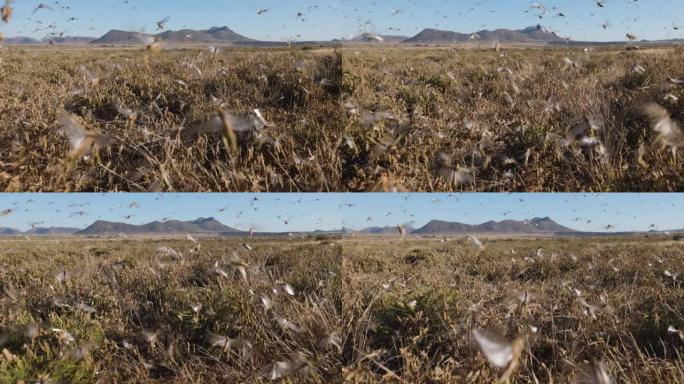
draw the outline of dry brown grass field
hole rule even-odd
[[[539,48],[481,49],[406,47],[356,47],[343,50],[344,73],[343,90],[344,106],[350,121],[343,135],[348,144],[342,148],[345,189],[356,190],[368,188],[418,191],[684,191],[684,171],[681,152],[684,142],[681,130],[684,106],[684,55],[679,47],[652,48],[627,52],[622,48],[599,48],[586,52],[578,48]],[[677,127],[669,117],[681,123]]]
[[[343,378],[350,383],[492,383],[502,373],[490,367],[470,334],[475,328],[495,331],[511,340],[517,337],[524,341],[519,367],[510,380],[514,383],[608,383],[604,381],[583,381],[579,372],[587,370],[587,364],[602,362],[606,372],[618,383],[684,383],[684,338],[676,330],[684,329],[684,294],[681,279],[671,277],[684,269],[684,251],[681,244],[662,238],[588,239],[482,239],[485,248],[479,251],[463,238],[443,242],[438,239],[362,239],[344,241],[343,247],[343,303],[344,319],[343,352]]]
[[[205,48],[184,48],[154,53],[131,49],[70,49],[4,48],[0,54],[0,191],[363,191],[368,190],[463,191],[684,191],[681,150],[684,140],[681,130],[684,68],[682,50],[675,47],[650,48],[630,53],[618,48],[598,48],[587,53],[579,49],[519,47],[501,50],[486,49],[363,46],[337,48],[226,48],[215,54]],[[90,135],[72,153],[66,130]],[[81,156],[95,148],[102,147],[96,156]],[[230,118],[222,125],[221,113]]]
[[[274,377],[286,376],[278,381],[288,383],[300,382],[327,383],[338,382],[340,377],[341,291],[340,248],[332,243],[301,240],[271,239],[249,239],[250,251],[237,239],[199,239],[200,248],[188,240],[98,240],[90,239],[26,240],[1,240],[0,250],[0,383],[209,383],[270,382]],[[160,251],[159,247],[170,247],[182,254],[182,258]],[[245,266],[246,281],[239,272],[239,265]],[[246,266],[235,261],[236,255]]]
[[[0,54],[0,190],[13,191],[332,191],[340,189],[341,169],[337,148],[341,129],[339,98],[342,59],[331,49],[305,50],[231,48],[213,52],[206,48],[168,50],[156,53],[129,49],[37,49],[4,48]],[[65,135],[64,112],[72,123],[90,134],[106,136],[108,140],[97,156],[70,156],[70,144]],[[222,112],[241,120],[230,134],[208,123]],[[262,129],[238,130],[255,122],[255,109],[259,110],[268,125]]]

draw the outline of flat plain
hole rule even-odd
[[[2,240],[0,266],[0,382],[83,383],[137,382],[146,383],[270,382],[277,379],[284,383],[305,382],[319,383],[339,381],[340,370],[341,300],[340,248],[333,243],[312,240],[262,239],[218,239],[197,239],[199,245],[187,240],[155,239],[104,240],[77,238],[37,239]]]
[[[684,381],[684,339],[680,330],[684,327],[684,293],[678,273],[684,268],[684,253],[681,243],[663,236],[650,238],[481,239],[482,249],[466,238],[359,238],[343,242],[343,311],[344,315],[343,378],[350,383],[494,383],[503,372],[490,365],[473,338],[473,330],[494,331],[502,340],[523,342],[518,365],[510,379],[514,383],[603,383],[595,373],[604,372],[619,383],[672,383]]]

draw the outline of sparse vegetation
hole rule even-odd
[[[59,240],[2,240],[0,264],[0,382],[104,383],[121,382],[155,383],[270,382],[275,362],[297,361],[297,365],[280,382],[302,382],[329,383],[339,381],[340,367],[341,296],[340,248],[328,242],[276,239],[250,239],[251,251],[240,245],[243,240],[200,239],[200,248],[187,240],[114,240],[65,239]],[[241,276],[236,256],[246,264],[246,281]],[[275,318],[288,320],[285,325]]]
[[[481,353],[471,334],[474,329],[498,330],[511,340],[519,336],[525,341],[519,367],[512,377],[514,383],[571,383],[587,363],[602,361],[608,374],[618,383],[671,383],[684,381],[684,340],[680,331],[684,326],[684,299],[681,280],[675,275],[684,268],[684,254],[680,245],[668,238],[580,239],[482,239],[486,247],[480,251],[464,238],[451,240],[403,238],[399,247],[395,240],[363,238],[343,242],[343,301],[344,321],[343,378],[350,383],[402,382],[407,383],[492,383],[500,372],[492,369]]]

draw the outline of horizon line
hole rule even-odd
[[[70,235],[75,235],[86,230],[97,223],[101,222],[115,224],[120,224],[139,227],[155,223],[167,223],[171,222],[194,223],[203,220],[213,220],[237,232],[190,232],[186,234],[226,234],[230,233],[239,234],[284,234],[295,233],[299,234],[314,233],[332,233],[336,232],[345,233],[349,231],[356,233],[362,233],[370,229],[387,229],[396,228],[408,224],[385,225],[370,225],[361,229],[357,229],[343,225],[339,228],[326,230],[313,228],[299,231],[261,231],[249,229],[245,230],[236,228],[226,224],[212,216],[200,217],[193,220],[170,219],[166,220],[155,220],[138,224],[134,224],[118,221],[99,219],[81,228],[65,226],[50,226],[46,227],[38,226],[24,230],[13,227],[0,227],[0,229],[16,231],[20,233],[1,235],[0,237],[8,237],[22,235],[41,235],[29,232],[39,230],[62,229],[77,230]],[[613,235],[624,234],[644,234],[653,233],[684,232],[684,228],[678,229],[673,228],[660,230],[655,229],[627,231],[590,231],[578,230],[568,226],[560,224],[551,217],[536,217],[529,219],[506,219],[496,220],[492,219],[476,224],[470,224],[459,221],[452,221],[445,219],[430,219],[425,224],[415,227],[411,226],[412,231],[406,233],[410,235],[435,221],[451,224],[460,224],[474,227],[490,223],[512,222],[529,224],[528,222],[539,220],[548,220],[568,230],[567,232],[550,232],[529,233],[517,232],[530,235],[539,234],[597,234]],[[480,232],[456,231],[465,234],[495,234],[498,232]],[[179,232],[168,235],[176,234],[183,235]],[[507,234],[503,232],[499,234]]]
[[[422,28],[419,32],[413,35],[361,32],[350,38],[343,37],[319,40],[265,40],[253,38],[244,35],[228,26],[214,26],[204,29],[185,28],[164,30],[158,33],[152,33],[114,28],[110,29],[100,36],[74,35],[67,35],[51,38],[47,36],[41,38],[25,35],[5,36],[4,41],[19,39],[28,39],[33,40],[37,43],[48,43],[53,40],[61,40],[70,38],[93,39],[81,45],[88,45],[112,32],[134,33],[143,36],[157,36],[167,33],[190,31],[204,32],[216,29],[227,29],[252,41],[239,42],[239,45],[248,45],[252,43],[319,43],[352,42],[366,34],[407,38],[403,41],[393,42],[392,44],[402,43],[415,37],[426,31],[451,32],[464,35],[472,35],[480,32],[511,31],[519,32],[535,28],[542,29],[568,43],[585,43],[589,44],[596,43],[610,44],[649,43],[684,41],[684,36],[667,38],[651,39],[642,39],[637,41],[619,40],[576,40],[546,28],[543,24],[537,24],[517,29],[505,28],[483,29],[471,32],[463,32],[450,29],[441,29],[429,27]],[[188,42],[192,44],[213,44],[209,42]],[[509,44],[535,43],[531,42],[513,42]],[[439,42],[431,44],[443,44],[448,42]],[[496,40],[485,40],[490,43]],[[132,42],[124,45],[134,45]],[[183,42],[170,42],[179,44]],[[141,40],[140,45],[145,45]],[[462,44],[465,42],[453,42]],[[8,45],[16,45],[14,42]],[[538,42],[544,43],[543,39]],[[554,42],[558,44],[562,42]]]

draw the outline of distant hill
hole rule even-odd
[[[111,30],[98,39],[91,41],[91,44],[124,44],[128,45],[143,44],[142,37],[145,36],[152,36],[150,35],[142,34],[138,32],[133,32],[118,30]]]
[[[317,230],[310,232],[259,232],[251,233],[226,226],[213,218],[200,218],[193,221],[183,221],[171,220],[163,222],[157,221],[141,225],[136,225],[117,222],[97,221],[85,229],[52,227],[48,228],[36,228],[25,231],[18,230],[13,228],[0,228],[0,237],[17,237],[22,235],[39,237],[44,236],[50,236],[54,237],[65,236],[117,237],[121,234],[135,236],[161,236],[165,235],[176,236],[185,234],[224,237],[241,237],[249,235],[257,237],[282,236],[294,237],[301,236],[341,236],[345,233],[351,233],[343,230],[331,230],[327,231]]]
[[[401,43],[412,44],[449,44],[475,42],[490,43],[499,42],[505,44],[548,44],[553,45],[568,44],[577,46],[596,45],[626,45],[627,41],[611,42],[587,42],[571,41],[540,25],[536,25],[520,30],[501,29],[491,30],[484,30],[472,33],[463,33],[445,30],[425,29],[413,37],[409,37],[397,35],[378,35],[383,39],[382,43],[397,44]],[[135,31],[111,30],[99,38],[67,36],[52,39],[53,44],[62,45],[80,45],[84,44],[105,45],[144,45],[143,38],[156,37],[170,44],[200,44],[264,46],[284,46],[290,44],[286,41],[261,41],[252,39],[239,34],[228,27],[224,26],[200,30],[186,29],[175,31],[171,30],[156,34],[147,34]],[[364,35],[360,35],[349,40],[313,41],[291,42],[296,45],[362,43],[381,43]],[[50,39],[37,39],[26,37],[6,37],[2,43],[6,45],[29,45],[48,44]],[[684,41],[679,38],[670,40],[642,41],[643,44],[677,44]]]
[[[194,221],[179,221],[173,220],[162,222],[157,221],[142,225],[137,225],[122,223],[103,221],[97,221],[85,229],[76,233],[77,235],[94,236],[103,236],[119,234],[134,235],[145,235],[153,234],[157,235],[172,234],[215,234],[238,233],[243,232],[238,230],[224,225],[213,218],[201,218]]]
[[[397,226],[389,226],[385,227],[369,227],[358,232],[362,234],[377,235],[395,235],[399,233]],[[409,226],[404,226],[406,233],[411,233],[415,231],[415,229]]]
[[[470,35],[460,33],[451,31],[439,30],[429,28],[422,31],[413,37],[404,41],[404,43],[418,44],[441,43],[451,43],[466,42],[470,40]]]
[[[0,236],[9,236],[20,235],[22,232],[18,230],[11,228],[0,228]]]
[[[547,217],[545,218],[535,218],[529,221],[523,221],[507,220],[499,222],[491,221],[478,225],[472,225],[455,222],[450,222],[435,220],[431,221],[424,226],[410,233],[418,235],[452,234],[469,234],[473,233],[488,234],[561,234],[578,233],[576,231],[560,225],[551,219]]]
[[[397,227],[392,227],[388,226],[386,227],[371,227],[358,231],[359,233],[368,234],[397,234],[398,232]]]
[[[34,228],[30,230],[23,232],[27,235],[48,236],[65,236],[72,235],[80,231],[80,229],[76,228],[49,227],[51,228]]]
[[[7,45],[33,45],[48,44],[51,42],[56,45],[86,45],[97,38],[92,37],[72,36],[63,36],[65,37],[53,38],[47,38],[40,40],[32,38],[26,37],[13,37],[5,39],[1,42]]]
[[[224,26],[225,27],[214,27],[207,30],[197,30],[187,29],[176,31],[167,31],[154,35],[144,34],[137,32],[133,32],[118,30],[111,30],[101,37],[92,41],[91,44],[102,45],[130,45],[143,44],[142,37],[156,37],[168,43],[184,43],[188,44],[201,43],[227,44],[234,43],[240,43],[257,42],[257,41],[241,35]]]
[[[407,36],[393,35],[379,35],[383,40],[384,43],[401,43],[407,40],[408,38]],[[363,43],[376,42],[374,41],[370,41],[366,36],[360,35],[350,40],[345,40],[346,42]]]
[[[0,237],[35,236],[77,236],[114,237],[120,234],[135,236],[157,236],[164,235],[177,236],[186,234],[225,237],[240,237],[247,236],[248,232],[232,228],[224,225],[214,218],[200,218],[193,221],[181,221],[173,220],[162,222],[157,221],[141,225],[104,221],[97,221],[85,229],[81,230],[74,228],[36,228],[23,232],[13,228],[0,228]],[[560,225],[548,217],[522,221],[511,220],[491,221],[477,225],[435,220],[418,229],[412,228],[411,223],[404,224],[404,228],[407,234],[423,236],[436,236],[441,235],[454,236],[474,234],[483,235],[546,235],[583,237],[613,237],[654,235],[655,236],[684,236],[684,230],[653,231],[645,232],[581,232]],[[304,236],[342,236],[349,235],[386,236],[399,236],[396,225],[386,227],[371,227],[358,231],[347,228],[337,230],[323,231],[319,230],[289,233],[281,232],[259,232],[251,234],[256,237],[281,236],[295,237]]]
[[[229,28],[224,26],[225,27],[214,27],[207,30],[196,31],[187,29],[178,31],[167,31],[157,35],[160,38],[165,41],[182,43],[186,42],[201,43],[221,43],[252,42],[256,41],[236,33]]]
[[[415,36],[404,41],[404,43],[413,44],[443,44],[454,43],[477,42],[496,42],[512,44],[515,43],[552,43],[563,42],[567,40],[546,29],[542,25],[538,25],[521,30],[498,29],[493,31],[485,30],[469,34],[450,31],[431,29],[425,29]]]
[[[90,43],[97,38],[92,37],[72,36],[67,36],[58,38],[50,39],[46,39],[42,42],[47,42],[52,41],[53,44],[62,45],[84,45]]]
[[[9,37],[2,40],[2,44],[11,45],[24,45],[39,44],[40,42],[39,40],[27,37]]]

